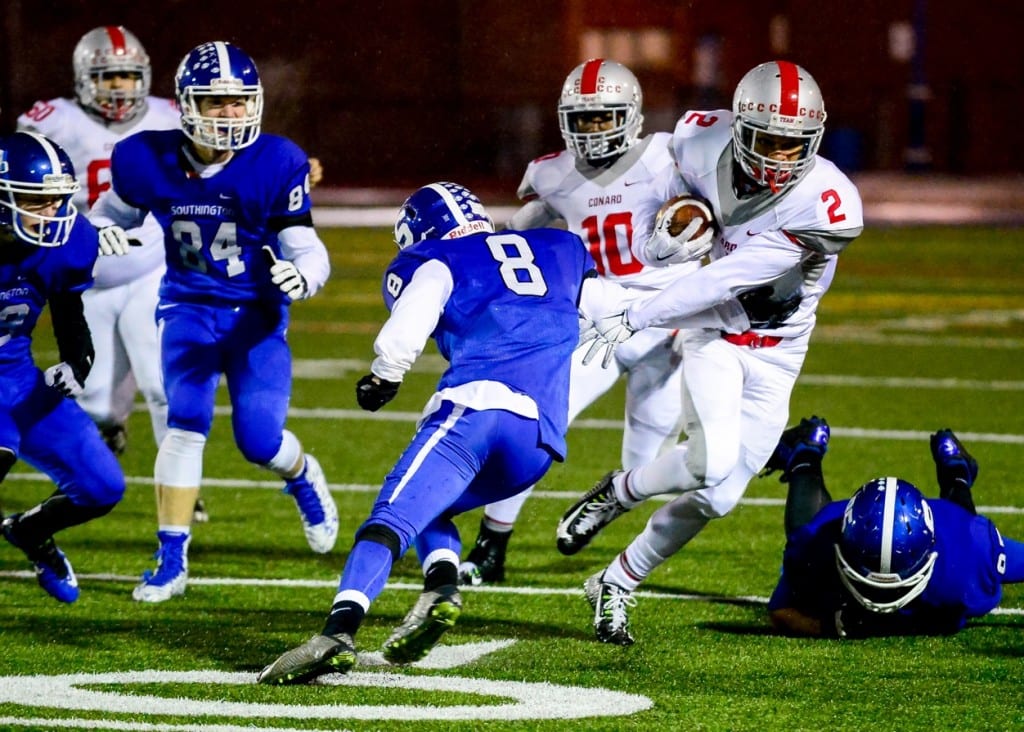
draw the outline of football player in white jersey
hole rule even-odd
[[[660,294],[598,324],[599,339],[613,348],[635,331],[657,326],[671,327],[675,319],[735,297],[745,304],[752,330],[735,336],[708,329],[686,330],[683,344],[686,441],[646,466],[610,472],[566,512],[558,527],[558,547],[565,555],[580,551],[607,523],[652,495],[679,492],[683,494],[655,511],[640,535],[604,569],[585,580],[585,593],[594,610],[594,628],[599,641],[623,645],[632,644],[627,612],[636,602],[631,593],[651,572],[693,538],[712,519],[726,515],[737,505],[750,479],[766,465],[787,423],[790,394],[803,364],[819,301],[833,279],[838,253],[863,231],[861,199],[855,185],[832,163],[816,154],[824,131],[825,110],[819,86],[805,69],[789,61],[772,61],[749,70],[735,90],[732,110],[689,111],[676,123],[672,144],[680,186],[710,201],[719,229],[707,266],[677,279]],[[673,261],[675,243],[654,238],[639,254],[647,261]]]
[[[99,426],[104,438],[116,455],[125,451],[125,425],[138,391],[146,399],[157,445],[167,431],[167,401],[160,379],[160,360],[155,317],[157,291],[164,268],[163,234],[151,216],[142,226],[127,233],[137,243],[124,258],[99,257],[95,272],[96,284],[82,296],[97,358],[78,402]],[[74,201],[79,211],[86,212],[110,183],[110,152],[117,141],[142,130],[176,129],[181,120],[173,100],[148,96],[152,71],[146,50],[132,32],[121,26],[101,26],[81,36],[72,56],[75,81],[75,99],[62,98],[40,101],[18,118],[18,129],[39,131],[62,146],[72,158],[81,188]]]
[[[669,133],[659,132],[641,137],[642,90],[633,72],[613,60],[591,59],[574,68],[564,83],[558,107],[559,126],[567,149],[535,159],[528,165],[517,194],[526,204],[512,216],[508,227],[516,230],[537,228],[561,220],[588,245],[599,275],[648,297],[698,266],[700,257],[710,248],[711,232],[704,238],[704,250],[691,250],[690,263],[669,267],[648,267],[637,257],[637,249],[649,238],[656,212],[668,198],[675,179]],[[599,361],[581,364],[587,349],[578,350],[572,362],[569,413],[570,420],[610,389],[622,374],[626,374],[626,404],[621,463],[630,468],[653,461],[663,446],[676,443],[681,426],[681,361],[672,329],[655,327],[643,330],[615,351],[615,368],[602,368]],[[504,580],[505,553],[513,526],[530,490],[506,500],[486,507],[474,548],[460,568],[461,582],[474,584]]]

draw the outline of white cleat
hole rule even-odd
[[[305,471],[301,478],[291,482],[286,486],[285,491],[295,499],[302,521],[304,532],[308,543],[313,552],[322,554],[329,552],[336,543],[339,527],[338,511],[330,492],[322,468],[314,457],[307,453]]]

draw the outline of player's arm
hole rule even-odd
[[[370,411],[375,411],[394,398],[405,375],[422,352],[435,329],[454,286],[451,272],[445,264],[437,260],[429,260],[417,268],[408,283],[395,282],[394,287],[401,292],[392,306],[390,316],[380,330],[374,343],[375,358],[371,364],[370,373],[361,378],[356,387],[357,400],[361,407]],[[391,287],[391,278],[398,278],[397,274],[392,270],[387,275]]]
[[[516,211],[509,220],[507,228],[515,230],[524,230],[549,226],[556,221],[561,219],[560,214],[551,209],[543,200],[535,199],[529,201]]]
[[[55,339],[57,344],[61,363],[51,367],[45,372],[46,382],[71,398],[81,393],[86,378],[91,370],[94,358],[94,349],[89,328],[85,318],[81,292],[77,291],[67,291],[52,294],[48,300]]]
[[[99,232],[99,254],[106,256],[128,254],[130,242],[125,231],[142,225],[147,212],[128,203],[112,188],[109,188],[100,195],[87,215],[89,221]]]
[[[797,609],[785,607],[769,611],[769,620],[774,630],[779,633],[791,636],[822,637],[822,621]]]
[[[686,318],[704,310],[708,310],[737,297],[740,292],[768,284],[800,264],[809,255],[807,251],[784,237],[780,232],[777,237],[761,237],[757,244],[748,244],[732,254],[718,259],[693,272],[679,278],[652,299],[631,306],[626,315],[630,326],[637,330],[652,326],[669,327],[687,327]]]

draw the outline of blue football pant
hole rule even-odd
[[[441,408],[422,423],[412,441],[386,479],[369,517],[359,531],[371,525],[387,527],[399,538],[396,556],[401,556],[414,543],[421,560],[437,549],[451,549],[457,556],[461,550],[460,537],[451,517],[515,494],[540,480],[552,463],[552,455],[539,445],[539,426],[537,421],[500,410],[476,411],[445,401]],[[375,542],[358,540],[345,566],[338,590],[359,590],[372,601],[382,590],[389,574],[394,557]]]

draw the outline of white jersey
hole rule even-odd
[[[72,200],[83,215],[90,209],[101,193],[110,187],[110,156],[115,143],[139,131],[174,129],[180,127],[180,115],[175,103],[170,99],[147,97],[145,109],[126,122],[107,122],[85,111],[75,100],[64,98],[36,102],[32,108],[17,119],[18,130],[35,130],[63,147],[72,160],[81,189]],[[99,257],[95,271],[95,288],[106,288],[123,285],[164,265],[163,233],[155,218],[148,216],[142,226],[127,231],[128,238],[140,241],[143,246],[133,246],[127,255],[118,257]]]
[[[813,329],[817,304],[831,282],[838,253],[863,231],[862,203],[856,187],[833,163],[819,156],[797,182],[774,195],[767,188],[741,199],[733,189],[735,159],[732,150],[732,112],[725,110],[685,113],[673,132],[672,149],[680,176],[675,194],[687,189],[709,201],[719,228],[708,265],[680,279],[661,294],[628,309],[629,322],[637,328],[671,324],[674,319],[703,310],[761,286],[773,287],[772,299],[782,301],[799,294],[800,307],[769,333],[783,337],[802,336]]]
[[[537,158],[528,165],[517,194],[524,201],[541,201],[546,206],[549,220],[562,219],[569,230],[579,235],[588,246],[599,274],[630,288],[660,290],[682,274],[700,267],[697,262],[658,268],[645,265],[634,253],[650,236],[657,211],[669,197],[675,174],[670,148],[671,134],[662,132],[645,136],[627,152],[607,168],[596,168],[578,159],[567,150]]]

